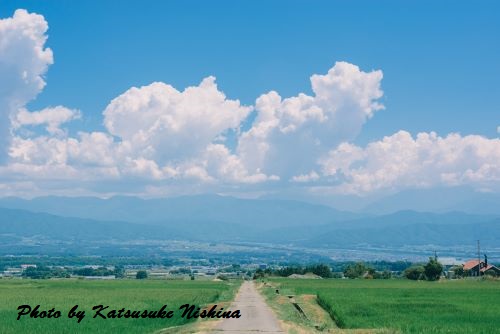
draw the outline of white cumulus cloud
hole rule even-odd
[[[48,26],[43,16],[19,10],[10,18],[0,20],[0,163],[0,189],[5,194],[86,194],[105,193],[146,194],[150,191],[156,195],[210,191],[263,193],[279,188],[312,189],[362,195],[381,191],[440,186],[469,185],[476,189],[500,191],[500,138],[490,139],[476,135],[463,136],[456,134],[440,136],[435,133],[421,133],[414,137],[406,131],[400,131],[363,147],[352,144],[366,122],[379,110],[383,109],[381,83],[383,75],[381,70],[363,71],[358,66],[345,62],[338,62],[324,74],[315,74],[310,77],[312,94],[301,93],[291,97],[283,97],[274,90],[258,97],[253,105],[243,105],[236,99],[229,99],[218,87],[214,76],[207,77],[199,84],[179,90],[166,83],[157,82],[141,87],[132,87],[111,101],[103,112],[104,130],[69,134],[64,125],[83,116],[80,111],[62,106],[50,107],[31,112],[25,106],[40,93],[45,85],[44,76],[53,59],[51,50],[45,47]],[[32,132],[29,127],[43,126],[47,132]],[[251,125],[246,123],[252,110],[257,114]],[[234,138],[235,145],[227,143],[225,137]]]
[[[60,106],[53,107],[45,108],[39,111],[30,112],[23,108],[13,117],[13,124],[14,128],[19,128],[23,126],[36,125],[46,125],[46,130],[51,134],[58,135],[64,132],[60,129],[60,125],[76,119],[80,119],[81,115],[79,111]]]
[[[315,181],[319,179],[320,179],[320,175],[315,171],[312,171],[308,174],[303,174],[295,176],[292,177],[291,181],[293,182],[297,182],[302,183]]]
[[[383,107],[377,100],[383,95],[380,85],[383,76],[381,71],[363,72],[355,65],[345,62],[338,62],[324,75],[311,75],[311,83],[314,97],[302,93],[294,97],[282,98],[277,92],[272,91],[259,97],[256,102],[257,116],[251,129],[241,135],[239,140],[238,153],[249,170],[260,170],[268,174],[282,175],[287,179],[306,174],[316,167],[317,160],[340,142],[353,139],[360,131],[366,120]]]
[[[338,177],[343,181],[340,185],[336,186],[338,192],[363,194],[385,189],[396,191],[409,188],[428,188],[438,186],[470,185],[478,189],[486,189],[497,190],[500,183],[500,139],[490,139],[476,135],[462,136],[458,134],[452,134],[442,137],[433,132],[429,133],[420,133],[414,138],[407,131],[400,131],[392,135],[385,137],[381,140],[370,143],[364,148],[346,142],[333,150],[321,161],[323,176]]]
[[[15,10],[13,17],[0,20],[0,162],[5,160],[10,138],[9,130],[10,126],[10,117],[28,102],[36,97],[46,84],[43,77],[47,70],[49,65],[53,63],[52,51],[44,46],[47,37],[45,33],[49,27],[43,16],[29,13],[24,9]]]
[[[109,132],[123,141],[123,147],[127,147],[132,155],[142,154],[146,157],[154,160],[158,163],[163,164],[171,160],[177,160],[196,155],[203,151],[217,138],[229,129],[238,130],[242,121],[246,118],[252,107],[242,106],[238,100],[227,99],[223,92],[218,90],[214,77],[207,77],[197,86],[189,87],[181,92],[169,85],[159,82],[139,88],[132,88],[116,98],[107,106],[104,112],[104,123]]]

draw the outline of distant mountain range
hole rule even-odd
[[[475,215],[458,212],[451,212],[438,214],[406,210],[390,214],[364,218],[347,221],[341,224],[317,226],[312,228],[302,229],[298,228],[290,230],[282,241],[286,240],[313,247],[330,247],[356,245],[363,244],[383,246],[426,245],[431,244],[445,246],[473,245],[476,240],[480,239],[483,245],[500,246],[500,217],[493,215]]]
[[[320,248],[363,244],[389,246],[414,245],[471,245],[479,238],[484,245],[500,246],[500,216],[495,214],[483,215],[468,214],[460,212],[434,213],[417,212],[409,210],[375,216],[339,211],[327,206],[315,205],[296,201],[274,200],[251,200],[217,196],[192,196],[175,198],[146,200],[132,197],[116,197],[109,199],[102,199],[86,197],[71,198],[65,197],[46,197],[27,200],[16,198],[0,198],[0,238],[40,238],[78,242],[86,240],[129,240],[144,239],[165,240],[234,241],[263,242]]]
[[[370,195],[360,196],[352,194],[330,194],[326,196],[320,194],[306,193],[301,190],[292,189],[281,192],[275,192],[263,195],[261,199],[271,200],[279,198],[282,199],[289,199],[326,205],[341,210],[369,214],[373,215],[388,214],[400,211],[409,210],[424,212],[444,213],[452,211],[458,211],[473,214],[491,214],[500,215],[500,193],[489,192],[485,191],[481,192],[466,186],[458,186],[454,187],[444,187],[428,189],[412,189],[400,191],[392,194],[383,194],[379,193]]]
[[[416,189],[403,191],[372,202],[364,206],[361,211],[374,214],[386,214],[406,209],[418,211],[437,212],[442,213],[452,211],[456,211],[479,214],[493,214],[500,215],[500,193],[482,192],[477,192],[467,187],[454,187],[450,188]]]
[[[162,224],[166,222],[194,222],[217,221],[245,225],[260,225],[268,227],[283,227],[325,224],[335,221],[341,221],[363,217],[364,215],[336,210],[327,206],[311,204],[297,201],[279,200],[264,200],[242,199],[213,195],[200,195],[169,198],[153,199],[119,196],[108,199],[101,199],[93,197],[43,197],[27,200],[13,197],[0,199],[0,207],[48,213],[61,216],[84,218],[97,220],[124,221],[145,224]]]

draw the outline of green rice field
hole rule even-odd
[[[220,301],[230,301],[238,287],[237,283],[202,281],[144,280],[128,280],[92,281],[72,279],[48,280],[0,279],[0,333],[4,334],[17,333],[49,333],[53,334],[62,333],[153,333],[163,328],[182,325],[193,320],[184,319],[180,317],[179,306],[187,303],[202,306]],[[166,303],[168,310],[174,310],[174,316],[169,319],[112,319],[92,318],[95,313],[91,307],[102,304],[109,307],[102,314],[112,309],[123,309],[157,311]],[[52,308],[61,312],[61,318],[30,318],[28,314],[17,320],[18,313],[17,306],[25,304],[35,307],[40,304],[40,310],[48,310]],[[79,324],[76,318],[68,318],[68,312],[74,305],[78,305],[78,309],[86,312],[85,316]]]
[[[318,280],[290,279],[272,279],[271,283],[280,288],[280,294],[316,294],[320,305],[332,316],[339,328],[388,329],[403,333],[482,333],[487,334],[500,333],[500,281],[493,281],[459,280],[432,282],[403,280],[342,280],[338,279]]]

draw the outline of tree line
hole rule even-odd
[[[408,268],[404,272],[404,276],[409,279],[414,280],[423,280],[434,281],[439,280],[443,272],[443,264],[439,263],[437,257],[430,257],[428,262],[424,265],[415,265]]]
[[[340,268],[341,272],[334,272],[330,266],[326,264],[318,264],[306,266],[295,265],[282,267],[278,269],[266,268],[268,269],[258,269],[254,275],[254,279],[262,278],[268,276],[272,276],[287,277],[294,274],[303,275],[309,273],[314,274],[323,278],[337,278],[344,277],[352,279],[360,278],[371,279],[389,279],[393,277],[393,272],[387,269],[377,270],[372,266],[363,262],[358,262],[354,263],[349,263]],[[413,280],[427,280],[432,281],[439,280],[443,272],[443,265],[438,261],[437,257],[430,257],[426,264],[418,265],[413,265],[406,263],[406,267],[402,272],[401,276]],[[399,268],[403,269],[403,262],[401,262]]]
[[[56,267],[40,266],[34,267],[29,267],[24,270],[21,275],[22,277],[36,279],[61,278],[68,278],[72,275],[81,276],[114,276],[119,278],[124,277],[125,272],[123,266],[117,266],[112,270],[105,267],[91,268],[92,267],[78,268],[72,269]]]

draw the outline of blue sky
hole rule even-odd
[[[113,1],[10,1],[0,6],[0,17],[8,17],[19,7],[44,15],[49,23],[48,44],[54,52],[55,63],[48,72],[46,88],[33,103],[33,107],[62,104],[83,110],[85,123],[90,129],[102,124],[101,113],[110,100],[132,86],[146,85],[154,81],[168,82],[179,89],[197,83],[206,75],[215,75],[221,88],[228,96],[249,104],[265,91],[276,90],[287,96],[310,91],[309,75],[326,71],[336,61],[346,61],[356,64],[365,70],[382,69],[385,111],[378,114],[369,122],[358,140],[363,143],[404,128],[411,132],[435,131],[441,134],[452,132],[483,134],[490,137],[495,136],[500,113],[497,98],[500,94],[498,79],[500,75],[500,7],[497,1],[470,2],[466,1],[380,1],[315,1],[311,3],[300,1],[241,2],[225,1],[215,3],[196,1],[128,1],[119,6]]]
[[[80,117],[64,126],[72,137],[80,131],[105,131],[103,112],[113,99],[133,87],[141,87],[156,81],[168,83],[179,90],[199,84],[203,78],[212,75],[217,78],[218,88],[231,100],[239,99],[243,105],[252,106],[258,97],[272,90],[277,91],[283,99],[302,93],[313,95],[309,77],[314,74],[324,74],[340,60],[355,65],[364,73],[380,69],[383,73],[380,86],[384,94],[378,100],[386,109],[373,111],[373,116],[363,123],[362,130],[345,140],[361,148],[404,129],[414,138],[420,132],[430,133],[434,131],[443,138],[452,133],[459,133],[462,139],[469,135],[477,135],[492,139],[498,138],[497,128],[500,124],[500,109],[498,105],[500,68],[500,5],[495,1],[468,2],[464,1],[273,1],[266,2],[220,1],[212,3],[197,1],[127,1],[119,4],[114,1],[9,1],[0,5],[0,18],[11,17],[16,9],[23,8],[43,16],[49,27],[45,46],[53,50],[53,63],[43,75],[47,85],[24,106],[31,111],[59,105],[80,110]],[[257,112],[255,108],[241,123],[243,128],[250,128]],[[333,183],[341,183],[344,176],[337,174]],[[229,150],[236,151],[236,143],[228,143]],[[496,153],[497,143],[490,143]]]

